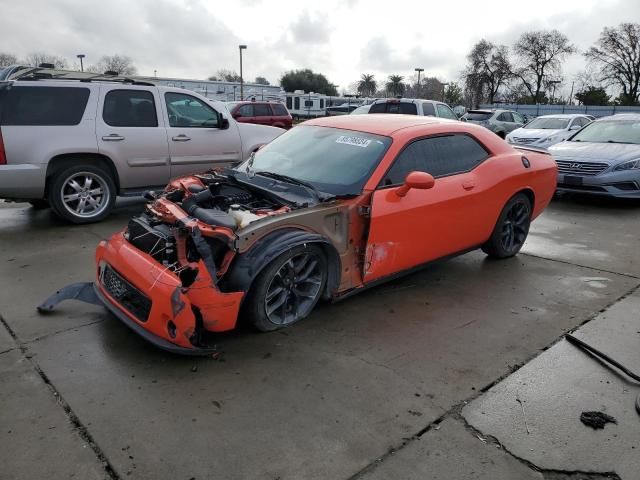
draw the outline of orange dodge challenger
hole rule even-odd
[[[240,318],[251,322],[264,332],[288,326],[308,316],[320,299],[339,299],[438,259],[478,248],[495,258],[515,256],[525,242],[531,221],[549,204],[556,187],[556,163],[549,154],[524,147],[514,148],[482,126],[430,117],[380,114],[330,117],[308,121],[277,138],[238,167],[175,179],[160,193],[148,192],[149,202],[144,213],[131,219],[126,229],[99,243],[96,253],[96,282],[68,285],[38,307],[47,312],[64,299],[77,299],[103,305],[132,329],[157,346],[173,352],[189,354],[210,353],[205,334],[233,329]]]

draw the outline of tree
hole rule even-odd
[[[55,68],[59,69],[63,69],[67,68],[67,62],[64,58],[39,52],[29,54],[26,58],[24,62],[28,65],[36,67],[43,63],[48,63],[53,64]]]
[[[270,83],[266,78],[261,76],[257,76],[254,81],[254,83],[262,85],[270,85]]]
[[[514,46],[514,52],[517,58],[517,65],[513,72],[522,82],[529,93],[533,103],[541,103],[544,93],[543,88],[545,84],[551,77],[560,75],[562,62],[567,57],[577,51],[576,47],[571,44],[566,36],[557,30],[545,31],[524,32]]]
[[[19,63],[18,62],[18,60],[16,56],[11,54],[5,53],[0,52],[0,68]]]
[[[130,57],[123,55],[115,54],[112,56],[103,56],[97,64],[88,67],[86,70],[95,73],[103,73],[109,71],[114,72],[118,75],[126,76],[135,75],[137,71]]]
[[[625,105],[635,105],[639,104],[640,88],[640,24],[634,23],[623,23],[613,29],[605,27],[601,33],[598,41],[584,55],[591,63],[599,67],[600,75],[600,80],[619,87],[622,91],[619,98]]]
[[[367,97],[373,97],[377,89],[377,83],[375,79],[373,74],[365,74],[367,73],[361,75],[361,79],[357,83],[357,92],[361,95]]]
[[[215,75],[208,77],[208,79],[214,81],[237,82],[241,81],[240,75],[236,72],[231,70],[223,69],[219,69]]]
[[[462,89],[457,83],[451,82],[446,86],[444,97],[444,102],[451,106],[455,106],[462,105],[464,101],[464,98]]]
[[[574,95],[577,101],[583,105],[610,105],[610,96],[606,92],[606,91],[603,87],[589,86]]]
[[[331,84],[327,78],[323,74],[315,73],[309,69],[302,69],[300,70],[294,70],[284,73],[280,80],[280,84],[283,89],[288,92],[292,92],[296,90],[302,90],[305,92],[313,92],[336,97],[338,93],[335,85]]]
[[[473,47],[467,58],[468,62],[465,72],[465,83],[468,90],[472,92],[477,99],[477,104],[486,99],[492,105],[499,90],[512,75],[512,67],[509,59],[508,48],[503,45],[496,45],[486,40],[482,39]]]
[[[393,96],[400,96],[404,94],[406,87],[407,86],[403,83],[404,77],[396,74],[391,74],[393,75],[389,75],[385,86],[387,93]]]

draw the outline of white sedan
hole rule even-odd
[[[536,118],[524,126],[509,133],[506,138],[509,143],[517,145],[527,145],[542,148],[547,148],[555,144],[565,140],[578,130],[591,122],[591,119],[584,115],[576,114],[561,114],[557,115],[545,115]]]

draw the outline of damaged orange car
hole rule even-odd
[[[232,330],[240,319],[252,322],[259,330],[268,331],[288,326],[308,316],[320,299],[337,300],[439,259],[478,248],[495,258],[515,256],[525,242],[531,221],[549,204],[556,187],[556,164],[549,154],[524,147],[514,148],[483,127],[444,119],[398,115],[366,115],[331,117],[308,121],[280,136],[238,167],[179,178],[171,182],[162,193],[150,193],[145,212],[131,220],[126,228],[97,246],[95,282],[66,286],[39,307],[41,311],[51,310],[59,301],[72,298],[102,304],[135,331],[160,348],[183,354],[208,353],[207,333]]]

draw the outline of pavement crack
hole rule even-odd
[[[104,319],[99,319],[94,321],[66,328],[46,334],[24,342],[21,342],[22,345],[27,345],[33,343],[56,336],[56,335],[64,333],[93,325],[100,323],[104,321]]]
[[[27,345],[19,341],[17,335],[4,318],[0,315],[0,322],[17,344],[24,358],[28,361],[52,394],[57,404],[61,406],[71,424],[80,437],[93,451],[104,470],[110,480],[120,480],[120,477],[102,450],[98,445],[89,431],[63,397],[59,391],[34,359],[28,352]]]
[[[576,267],[594,270],[600,272],[632,278],[640,281],[640,276],[634,275],[630,273],[626,272],[618,272],[604,269],[597,267],[580,264],[561,259],[551,258],[539,255],[524,252],[520,252],[519,255],[522,255],[545,260],[564,264],[569,265]]]

